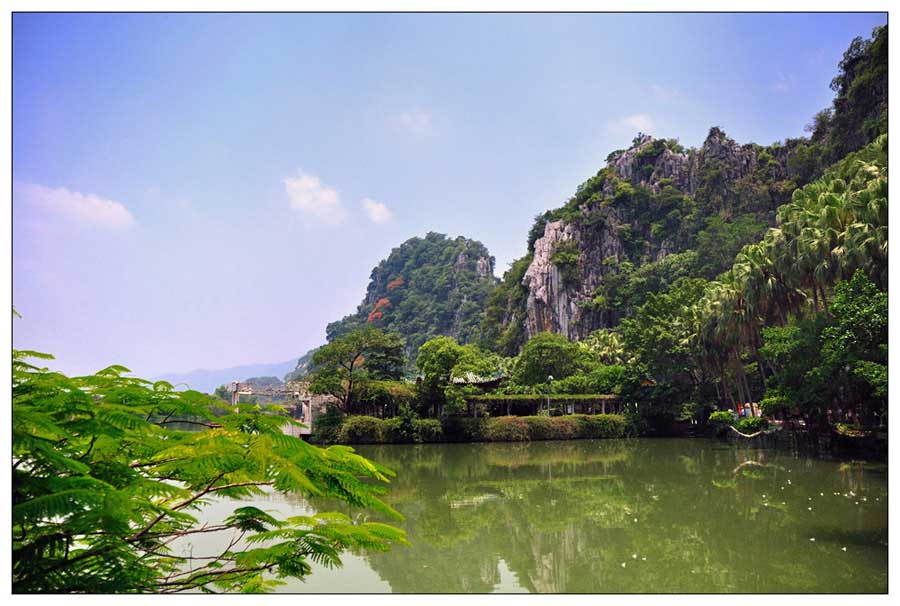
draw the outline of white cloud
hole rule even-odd
[[[347,218],[348,213],[341,203],[338,191],[323,184],[318,177],[304,173],[299,169],[296,177],[285,177],[282,181],[289,197],[291,208],[324,223],[334,225],[341,223]]]
[[[411,111],[400,114],[400,123],[404,129],[419,137],[423,137],[433,133],[432,118],[431,113],[424,111]]]
[[[651,134],[655,128],[655,124],[652,118],[648,114],[640,113],[628,116],[616,121],[610,122],[609,125],[610,130],[619,134],[633,134],[637,132],[641,132],[647,134]]]
[[[52,188],[37,184],[25,183],[18,186],[17,190],[27,204],[42,210],[55,218],[104,229],[115,230],[126,229],[135,224],[134,217],[123,204],[94,194],[84,194],[64,188]]]
[[[393,215],[392,211],[384,204],[368,197],[361,200],[361,204],[369,218],[373,222],[379,224],[383,224],[388,222],[392,219]]]

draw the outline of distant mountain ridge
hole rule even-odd
[[[221,369],[198,369],[182,373],[167,373],[157,376],[152,380],[164,380],[170,382],[178,388],[188,388],[207,393],[212,393],[219,386],[235,380],[242,381],[252,377],[258,377],[275,376],[280,378],[295,369],[297,362],[296,358],[278,363],[244,365]]]

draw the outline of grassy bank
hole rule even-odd
[[[508,416],[481,418],[463,417],[449,417],[441,419],[417,419],[405,423],[401,418],[383,419],[366,416],[352,416],[344,418],[339,429],[334,434],[336,443],[351,444],[465,442],[521,442],[535,440],[557,440],[603,438],[622,438],[625,434],[627,422],[623,416],[615,414],[585,415],[575,414],[555,417],[541,416]]]

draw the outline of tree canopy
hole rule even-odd
[[[404,341],[399,335],[386,333],[370,325],[336,338],[317,350],[312,359],[313,371],[311,377],[310,389],[313,393],[333,395],[338,401],[344,412],[353,412],[355,405],[359,404],[361,394],[372,382],[401,378],[405,360],[405,352]]]
[[[548,376],[552,375],[555,380],[564,379],[577,370],[579,349],[564,336],[558,334],[546,332],[537,334],[527,342],[516,364],[515,371],[515,378],[518,383],[531,386],[548,382]]]
[[[329,513],[284,518],[238,501],[270,491],[331,498],[399,520],[399,515],[379,498],[393,472],[356,454],[348,447],[319,448],[282,433],[282,426],[293,421],[275,411],[244,404],[217,418],[213,412],[220,401],[195,391],[174,391],[170,384],[128,377],[126,368],[115,365],[89,376],[71,377],[34,365],[30,360],[52,357],[31,351],[13,351],[12,584],[14,593],[127,592],[239,591],[256,592],[269,590],[282,578],[307,576],[313,563],[338,566],[343,549],[383,549],[406,542],[402,531],[380,522],[357,522],[345,514]],[[200,533],[222,533],[226,547],[209,553],[183,554],[177,543]],[[196,515],[213,500],[235,501],[231,513],[219,524],[201,524]],[[176,426],[191,425],[199,431],[176,430]]]
[[[401,334],[406,341],[409,360],[414,361],[419,346],[433,336],[451,336],[463,344],[476,339],[485,301],[496,283],[493,273],[494,259],[482,243],[462,237],[452,238],[431,231],[423,238],[411,238],[396,248],[373,269],[365,298],[356,313],[329,324],[326,330],[329,341],[365,326],[370,326]]]

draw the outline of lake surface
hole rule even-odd
[[[495,444],[398,445],[358,447],[360,453],[398,471],[385,500],[402,513],[411,547],[397,547],[389,552],[344,556],[342,569],[315,569],[305,582],[292,581],[280,589],[287,592],[586,592],[590,593],[815,592],[887,592],[887,466],[799,457],[783,451],[751,449],[717,441],[678,439],[639,439]],[[260,508],[300,514],[316,509],[349,511],[346,506],[273,496],[256,501]],[[234,504],[209,514],[226,516]]]

